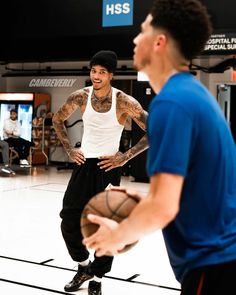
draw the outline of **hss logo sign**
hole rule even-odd
[[[103,0],[103,19],[102,17],[103,22],[102,23],[103,27],[122,26],[123,26],[133,25],[133,0]]]

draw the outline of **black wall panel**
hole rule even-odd
[[[26,0],[7,0],[0,3],[1,14],[0,23],[1,30],[0,35],[1,44],[0,49],[0,62],[43,61],[80,60],[89,60],[96,51],[103,49],[111,49],[117,52],[119,59],[132,59],[133,53],[133,39],[139,31],[141,23],[145,18],[148,13],[154,0],[134,0],[133,3],[134,8],[133,13],[133,26],[108,27],[102,28],[102,0],[42,0],[38,1]],[[201,0],[209,9],[214,25],[214,33],[236,32],[236,19],[235,15],[236,5],[236,0],[230,0],[219,1],[209,0]]]
[[[152,98],[155,95],[148,82],[145,82],[133,81],[132,94],[132,96],[136,98],[140,103],[145,110],[148,111],[148,108]],[[149,180],[146,171],[147,150],[146,150],[131,160],[131,171],[130,175],[134,177],[135,181],[141,181],[148,182]],[[136,144],[145,133],[134,121],[132,121],[131,142],[132,146]]]

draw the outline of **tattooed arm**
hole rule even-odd
[[[148,113],[143,109],[141,105],[137,100],[132,97],[129,97],[126,102],[125,105],[126,110],[128,115],[133,119],[140,128],[146,132],[147,122]],[[147,135],[146,133],[137,143],[137,144],[132,147],[127,151],[123,154],[125,155],[127,161],[133,158],[148,148],[148,144]]]
[[[80,149],[75,148],[72,146],[67,133],[64,122],[68,119],[75,110],[79,108],[83,113],[87,100],[88,93],[87,93],[86,89],[82,89],[72,93],[68,98],[66,102],[64,103],[54,115],[52,120],[54,129],[55,129],[56,133],[69,157],[78,164],[84,163],[85,159]]]
[[[146,129],[148,113],[143,109],[141,105],[137,100],[130,96],[129,96],[122,92],[120,92],[117,99],[117,116],[120,124],[124,125],[127,118],[129,116],[137,123],[140,128],[146,132]],[[128,161],[136,156],[148,148],[147,133],[137,142],[137,144],[132,147],[124,153],[118,152],[116,155],[108,157],[99,157],[103,160],[99,164],[101,168],[105,169],[106,172],[116,167],[122,166],[128,162]]]

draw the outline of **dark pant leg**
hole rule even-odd
[[[61,224],[61,228],[62,234],[64,239],[69,253],[71,257],[74,261],[80,262],[86,260],[89,256],[89,252],[86,248],[81,242],[83,238],[80,229],[80,222],[79,218],[63,218]]]
[[[21,150],[21,159],[27,159],[29,155],[30,150],[31,142],[22,138],[18,138],[18,145]]]
[[[181,295],[217,295],[236,294],[236,287],[235,283],[236,273],[236,260],[233,261],[215,265],[208,266],[192,270],[186,276],[183,282]]]
[[[8,142],[9,146],[14,148],[17,152],[19,156],[20,159],[27,159],[29,155],[29,152],[31,143],[28,141],[22,138],[9,138],[5,140]]]
[[[91,273],[92,273],[98,277],[101,278],[107,273],[111,270],[112,264],[114,257],[112,256],[106,256],[96,257],[96,253],[94,256],[94,260],[91,265],[90,270],[91,268]]]
[[[204,269],[205,268],[199,268],[193,270],[188,273],[187,274],[185,277],[181,287],[182,291],[181,290],[181,295],[200,295],[201,293],[200,294],[196,293],[198,292],[200,288],[202,289],[201,285],[203,284],[205,274]],[[202,291],[201,289],[200,292]]]
[[[0,146],[2,150],[2,157],[3,163],[6,164],[4,165],[9,164],[9,145],[6,141],[2,140],[0,140]]]
[[[63,201],[63,208],[60,214],[62,221],[61,226],[63,237],[70,255],[72,259],[79,262],[85,260],[90,254],[82,243],[83,238],[80,229],[80,218],[84,207],[91,198],[96,194],[104,190],[109,183],[116,185],[120,185],[120,169],[114,169],[108,173],[102,170],[97,166],[98,160],[96,159],[87,159],[85,164],[75,167],[65,193]],[[101,277],[107,272],[110,271],[112,263],[113,257],[104,256],[99,258],[95,256],[95,258],[91,266],[91,270],[94,275]]]
[[[60,217],[62,218],[61,227],[62,234],[69,253],[73,260],[79,262],[85,260],[89,257],[89,253],[86,248],[82,243],[82,234],[80,228],[80,220],[83,209],[88,200],[87,192],[89,187],[89,183],[86,176],[87,172],[87,162],[86,165],[76,166],[73,171],[65,193],[63,200],[63,207],[60,213]]]
[[[108,185],[109,184],[111,184],[115,186],[119,186],[120,185],[121,175],[121,168],[117,168],[119,169],[114,169],[108,172],[106,172],[103,170],[98,171],[100,174],[97,181],[101,184],[96,185],[101,188],[99,190],[99,192],[104,190]],[[107,256],[97,257],[95,252],[94,258],[94,262],[93,260],[91,267],[91,272],[98,277],[102,277],[108,272],[111,270],[112,264],[114,257],[112,256]],[[102,187],[99,186],[101,186],[102,183]]]

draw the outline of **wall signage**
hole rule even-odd
[[[133,25],[133,0],[103,0],[102,19],[102,26],[104,27],[125,26],[129,26]]]
[[[212,54],[213,52],[217,54],[218,53],[236,53],[236,34],[234,33],[226,33],[224,34],[217,34],[211,35],[210,39],[207,42],[205,46],[204,53],[210,53]]]
[[[72,87],[74,83],[75,83],[77,79],[43,79],[39,78],[41,79],[31,79],[29,83],[29,87]]]

